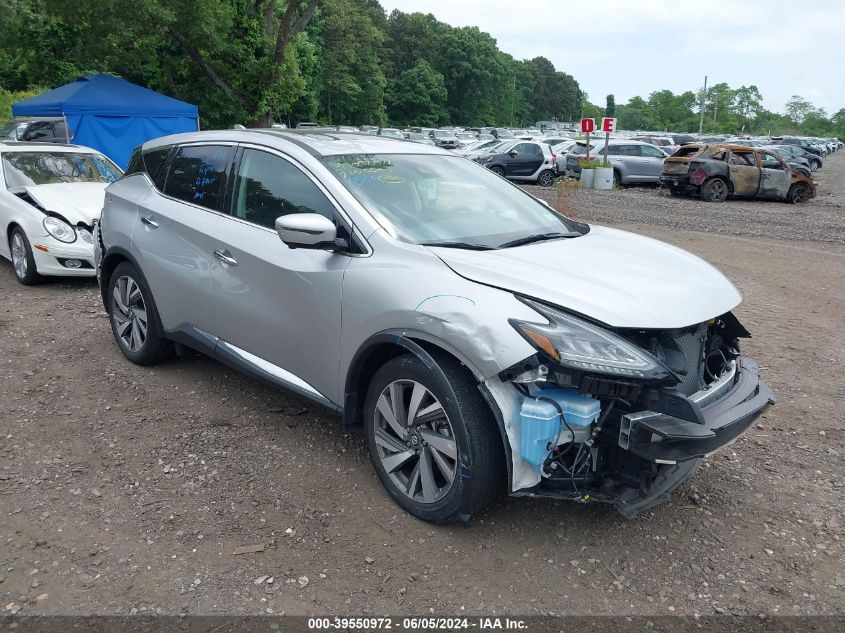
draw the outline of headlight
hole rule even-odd
[[[529,300],[523,300],[531,307],[549,320],[549,325],[514,320],[510,323],[534,346],[562,366],[581,371],[615,375],[622,377],[656,380],[672,377],[673,373],[654,356],[616,334],[560,311]]]
[[[85,242],[89,244],[93,244],[93,237],[91,232],[86,229],[82,228],[77,228],[77,232],[80,238]]]
[[[51,236],[60,241],[66,243],[73,243],[76,239],[76,233],[73,228],[69,224],[58,218],[52,216],[48,216],[43,221],[43,225],[45,229]]]

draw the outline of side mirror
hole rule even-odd
[[[278,217],[275,222],[275,227],[280,238],[285,244],[292,248],[300,248],[319,249],[336,248],[337,229],[333,222],[324,216],[316,213],[298,213]]]

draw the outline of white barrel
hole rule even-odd
[[[595,169],[594,188],[598,190],[608,190],[612,189],[613,181],[613,167],[601,167]]]
[[[580,177],[581,187],[590,189],[594,187],[595,169],[581,169],[580,173]]]

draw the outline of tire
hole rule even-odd
[[[419,519],[438,524],[464,520],[490,503],[505,487],[505,469],[502,439],[490,409],[483,399],[471,374],[449,355],[437,354],[435,359],[443,374],[431,370],[414,355],[404,354],[388,361],[375,373],[369,387],[364,410],[365,432],[371,461],[380,481],[394,501],[405,510]],[[416,425],[405,425],[404,421],[416,399]]]
[[[814,172],[818,170],[821,166],[821,165],[820,161],[816,160],[812,160],[811,162],[810,160],[810,168],[812,172]]]
[[[125,261],[118,265],[112,273],[108,283],[108,309],[113,335],[121,351],[128,360],[139,365],[151,365],[170,358],[173,354],[173,343],[164,337],[162,326],[152,294],[146,281],[133,264]]]
[[[621,173],[618,170],[614,169],[613,174],[613,181],[612,185],[615,187],[622,187],[623,185]]]
[[[549,187],[553,185],[555,177],[551,170],[543,170],[539,175],[537,181],[537,185],[544,187]]]
[[[702,185],[700,195],[703,200],[707,202],[723,202],[728,198],[729,190],[727,183],[722,178],[711,178]]]
[[[16,278],[22,284],[27,286],[37,284],[42,280],[42,276],[38,274],[31,246],[23,230],[19,227],[15,227],[9,239],[10,254]]]
[[[490,168],[490,171],[497,175],[503,178],[505,174],[504,169],[498,166],[494,166]]]
[[[787,200],[792,204],[800,204],[806,202],[812,198],[812,191],[809,185],[806,183],[799,182],[792,185],[787,194]]]

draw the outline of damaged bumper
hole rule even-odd
[[[743,434],[775,399],[769,386],[761,380],[756,363],[739,356],[722,375],[705,389],[687,396],[680,395],[676,391],[659,388],[644,390],[636,405],[617,413],[607,420],[592,447],[596,454],[591,473],[571,489],[569,475],[560,476],[556,470],[534,470],[521,457],[518,450],[512,450],[511,495],[532,496],[612,504],[623,516],[632,517],[667,501],[671,492],[694,476],[705,457],[730,444]],[[502,420],[512,446],[518,446],[521,430],[516,422],[519,401],[507,402],[505,384],[489,391],[501,408]]]
[[[748,429],[765,408],[774,403],[774,397],[770,388],[760,379],[757,365],[746,359],[740,358],[733,362],[732,368],[707,390],[698,392],[687,398],[689,406],[687,419],[649,410],[623,415],[620,422],[619,447],[650,461],[660,464],[673,464],[707,456],[720,448],[731,443]]]

